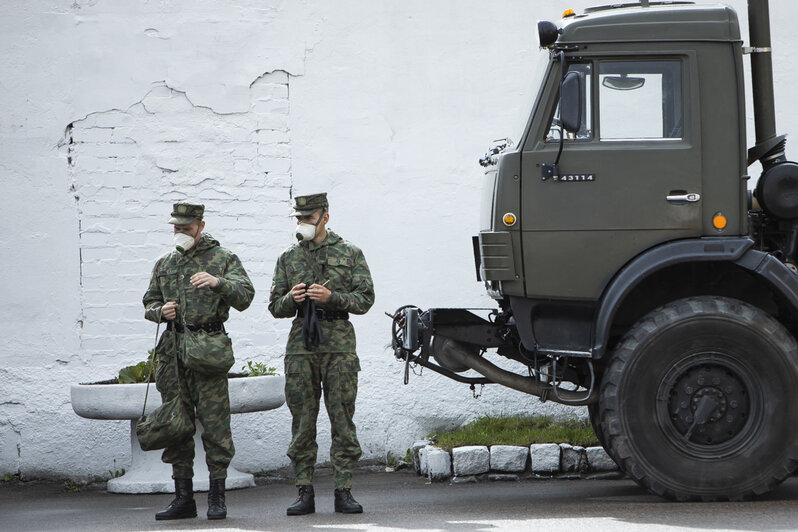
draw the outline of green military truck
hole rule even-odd
[[[480,233],[473,241],[478,277],[498,306],[488,310],[402,307],[393,316],[394,355],[405,363],[405,382],[410,364],[423,366],[471,386],[495,383],[567,405],[586,405],[598,439],[626,474],[653,493],[680,500],[739,500],[767,492],[792,473],[798,462],[798,164],[785,160],[785,135],[776,135],[768,0],[749,0],[750,43],[743,45],[736,11],[723,5],[698,5],[688,1],[644,1],[590,8],[579,14],[567,12],[559,23],[538,22],[540,45],[549,58],[521,138],[497,142],[480,162],[486,167]],[[747,150],[743,55],[750,54],[756,133],[756,144]],[[763,168],[754,193],[748,193],[749,167],[758,160]],[[488,359],[506,357],[500,368]]]

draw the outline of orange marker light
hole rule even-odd
[[[564,11],[562,17],[565,18],[576,15],[575,11],[572,9],[568,9]]]
[[[724,229],[727,225],[727,220],[725,216],[721,213],[716,213],[713,218],[713,225],[716,229],[720,230]]]
[[[516,222],[516,217],[514,214],[510,213],[506,213],[503,217],[503,221],[506,226],[513,226]]]

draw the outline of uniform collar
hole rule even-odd
[[[197,254],[205,251],[212,248],[220,245],[221,244],[208,233],[203,233],[197,242],[185,255],[181,254],[181,256],[188,257],[192,257]]]
[[[341,240],[341,237],[340,237],[332,231],[328,229],[326,238],[322,242],[317,244],[311,240],[307,245],[307,250],[314,251],[323,247],[335,244]]]

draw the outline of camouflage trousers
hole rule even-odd
[[[352,476],[358,460],[362,454],[353,420],[357,392],[359,361],[355,353],[315,353],[309,354],[285,355],[285,371],[286,379],[285,390],[286,402],[292,415],[292,438],[286,455],[291,459],[295,473],[297,485],[312,485],[318,447],[316,442],[317,420],[322,392],[326,409],[331,423],[331,441],[330,457],[334,472],[335,488],[350,488],[352,483]]]
[[[160,356],[156,373],[156,385],[164,403],[180,393],[193,420],[198,419],[204,429],[202,440],[206,455],[206,461],[211,479],[223,479],[227,477],[227,468],[235,453],[230,426],[230,406],[227,375],[213,376],[202,375],[187,368],[174,357],[164,358]],[[194,440],[192,435],[180,443],[165,449],[162,455],[162,461],[171,464],[174,478],[193,478]],[[181,373],[179,383],[175,368]]]

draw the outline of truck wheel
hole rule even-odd
[[[639,484],[658,495],[679,500],[739,500],[768,492],[793,472],[798,461],[798,343],[781,324],[762,311],[738,300],[706,296],[678,300],[649,313],[628,331],[611,358],[601,386],[599,409],[606,449],[624,471]]]
[[[606,448],[605,439],[603,433],[603,427],[601,426],[600,415],[600,411],[598,403],[592,403],[588,405],[588,409],[589,419],[597,439],[602,447]]]

